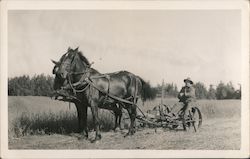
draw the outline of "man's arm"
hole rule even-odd
[[[185,90],[183,86],[182,88],[178,94],[178,99],[182,98],[183,94],[184,96],[184,92]]]
[[[191,97],[195,98],[195,89],[192,87],[190,87],[189,91],[185,91],[185,96],[187,97]]]

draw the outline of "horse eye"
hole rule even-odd
[[[56,74],[59,68],[58,67],[54,67],[53,71],[51,72],[54,74]]]

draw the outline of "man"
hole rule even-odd
[[[185,86],[183,87],[182,88],[178,95],[179,102],[182,102],[183,103],[183,107],[182,109],[184,113],[184,118],[186,118],[189,113],[189,110],[192,104],[193,101],[194,103],[196,99],[195,94],[195,88],[193,86],[193,82],[189,77],[186,79],[184,79]]]

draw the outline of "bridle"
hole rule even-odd
[[[89,73],[90,71],[90,67],[88,68],[83,72],[76,72],[68,73],[67,77],[66,81],[67,80],[71,89],[73,90],[74,94],[83,92],[88,88],[89,84],[86,82],[85,82],[87,78],[89,78],[88,72]],[[75,83],[72,83],[71,77],[74,73],[74,75],[78,75],[82,74],[82,75],[79,81]],[[76,89],[75,87],[79,85],[85,85],[85,87],[81,89]]]
[[[67,72],[67,75],[65,80],[68,82],[68,87],[67,85],[60,88],[65,89],[69,89],[69,88],[73,90],[74,94],[83,92],[88,88],[89,84],[86,82],[85,82],[88,77],[89,80],[89,73],[91,70],[91,65],[94,63],[92,63],[89,65],[88,65],[84,63],[85,67],[86,67],[85,71],[79,72],[71,72],[72,68],[72,64],[75,59],[76,54],[75,56],[74,54],[74,56],[70,62],[66,61],[65,60],[67,56],[66,55],[68,53],[66,53],[64,58],[62,63],[60,63],[67,66],[65,67],[70,67],[69,72]],[[72,83],[72,75],[81,75],[82,73],[82,75],[79,81],[75,83]],[[80,85],[85,85],[84,88],[80,89],[76,89],[75,87]]]

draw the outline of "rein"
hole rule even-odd
[[[89,84],[85,82],[85,83],[84,82],[86,77],[87,78],[88,78],[87,73],[91,72],[90,71],[90,67],[86,67],[88,68],[84,71],[82,72],[73,72],[69,73],[68,77],[67,75],[67,80],[71,89],[73,90],[75,96],[77,94],[75,93],[79,93],[83,92],[88,88]],[[78,74],[83,74],[79,81],[75,83],[72,83],[71,79],[71,75],[80,75]],[[84,88],[79,90],[74,87],[78,86],[82,84],[86,84],[87,84]]]
[[[86,86],[82,89],[81,90],[75,89],[73,85],[70,77],[69,77],[68,81],[70,86],[76,96],[76,93],[80,93],[83,92],[88,88],[89,84],[86,85],[88,86]],[[81,82],[80,81],[76,82],[80,84]],[[77,86],[75,82],[74,84]]]

